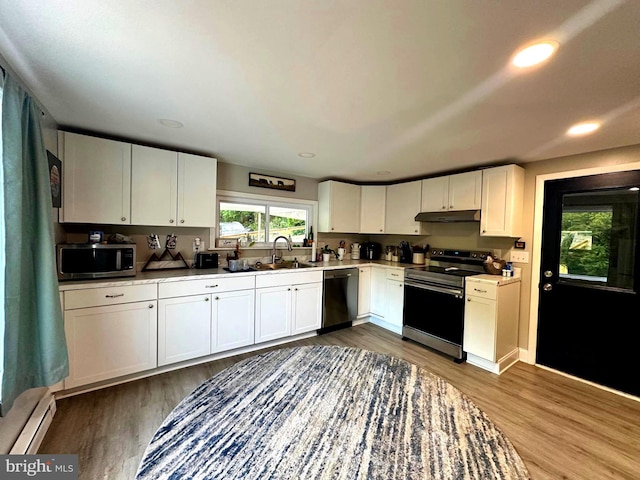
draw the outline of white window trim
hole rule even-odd
[[[318,230],[316,229],[318,213],[318,202],[314,200],[299,199],[295,198],[273,196],[223,190],[218,190],[216,196],[215,210],[216,226],[210,229],[210,250],[216,249],[216,243],[219,220],[219,202],[226,200],[233,202],[240,202],[244,200],[251,202],[267,202],[271,204],[282,204],[277,206],[281,206],[298,205],[310,208],[310,227],[314,227],[314,236]],[[270,247],[261,245],[256,247],[242,247],[244,248],[265,249]]]

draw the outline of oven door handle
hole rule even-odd
[[[409,281],[405,281],[405,287],[414,287],[420,289],[441,293],[454,296],[457,298],[463,298],[462,292],[461,290],[453,289],[446,288],[428,284],[430,285],[420,283],[416,283]]]

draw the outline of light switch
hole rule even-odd
[[[530,252],[517,250],[517,251],[512,250],[510,254],[510,261],[514,263],[529,263],[529,253]]]

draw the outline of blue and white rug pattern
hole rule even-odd
[[[314,479],[529,479],[527,469],[510,442],[475,404],[447,382],[406,361],[365,350],[333,346],[312,346],[278,350],[248,358],[210,378],[182,401],[165,420],[149,444],[138,470],[136,479]]]

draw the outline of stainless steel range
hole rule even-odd
[[[485,273],[483,264],[490,253],[481,251],[469,251],[433,248],[430,252],[430,261],[428,265],[405,269],[404,305],[402,339],[410,339],[454,357],[455,362],[461,362],[465,360],[462,343],[464,327],[464,293],[465,277]]]

